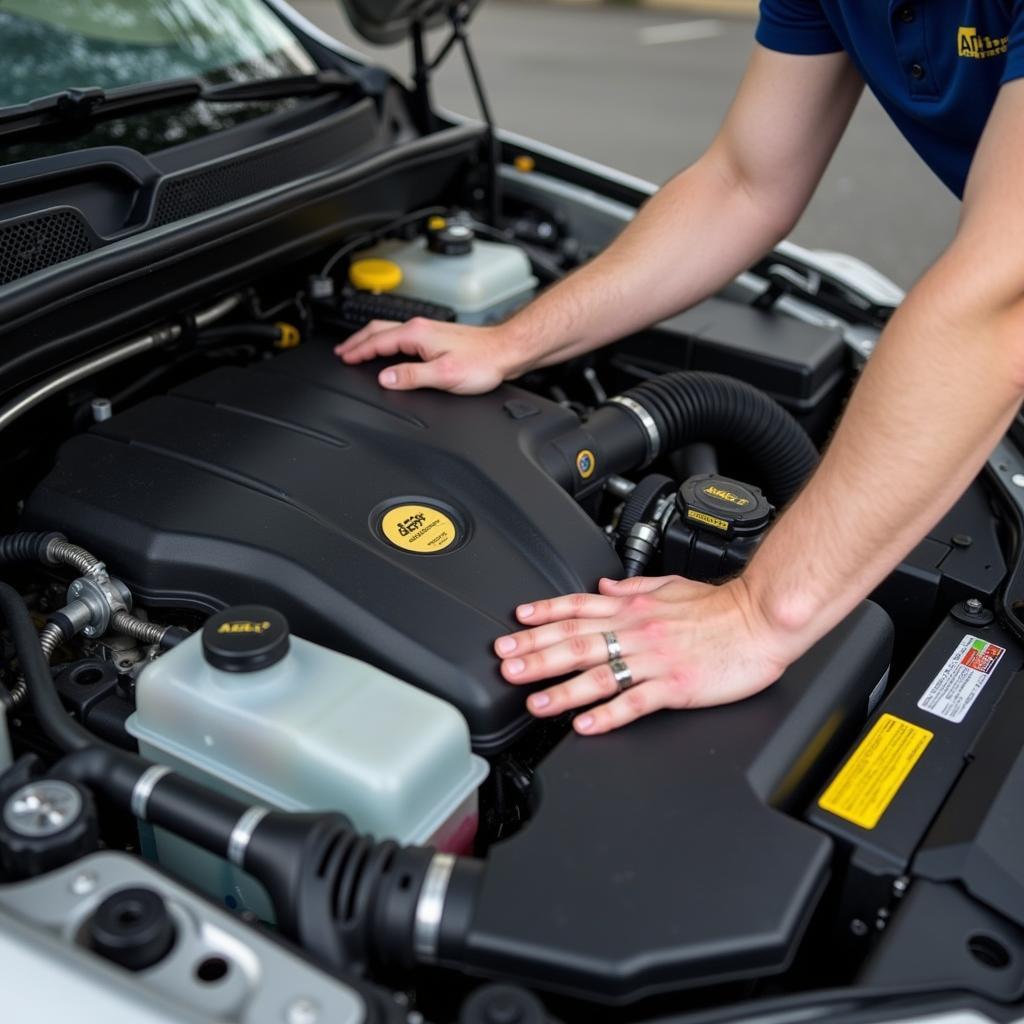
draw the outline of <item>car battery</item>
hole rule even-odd
[[[915,660],[873,714],[859,740],[810,807],[807,821],[836,838],[837,850],[834,922],[847,941],[866,948],[866,939],[886,926],[894,902],[905,890],[912,859],[971,756],[971,751],[1004,690],[1024,661],[1024,650],[1008,631],[990,621],[988,612],[974,617],[956,610],[943,621]]]

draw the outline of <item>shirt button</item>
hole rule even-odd
[[[913,63],[910,68],[911,75],[916,79],[921,80],[925,75],[925,68],[919,63]]]
[[[912,5],[908,4],[903,4],[897,11],[898,17],[905,23],[912,23],[915,19],[915,11]]]

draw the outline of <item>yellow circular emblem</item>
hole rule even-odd
[[[588,479],[592,476],[596,468],[596,458],[593,452],[588,449],[583,449],[577,453],[575,461],[577,470],[581,478]]]
[[[451,517],[437,508],[423,504],[403,504],[391,508],[384,514],[380,522],[380,531],[391,544],[402,550],[420,554],[430,554],[445,550],[458,541],[458,529]]]

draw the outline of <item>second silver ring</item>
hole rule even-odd
[[[620,692],[632,687],[635,683],[632,673],[624,660],[617,659],[610,662],[610,668],[612,672],[614,680]]]
[[[622,653],[622,648],[615,632],[610,631],[602,633],[607,648],[608,660],[610,662],[621,659]]]

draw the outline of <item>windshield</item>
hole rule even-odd
[[[0,0],[0,106],[22,103],[72,87],[111,88],[195,76],[213,83],[313,72],[317,66],[283,24],[260,0]]]
[[[317,66],[283,22],[259,0],[0,0],[0,106],[20,104],[73,87],[111,88],[195,77],[210,85],[316,72]],[[40,132],[0,147],[0,165],[93,146],[122,145],[147,153],[182,144],[295,105],[295,99],[270,102],[229,104],[189,101],[181,105],[141,111],[92,124],[71,124]]]

